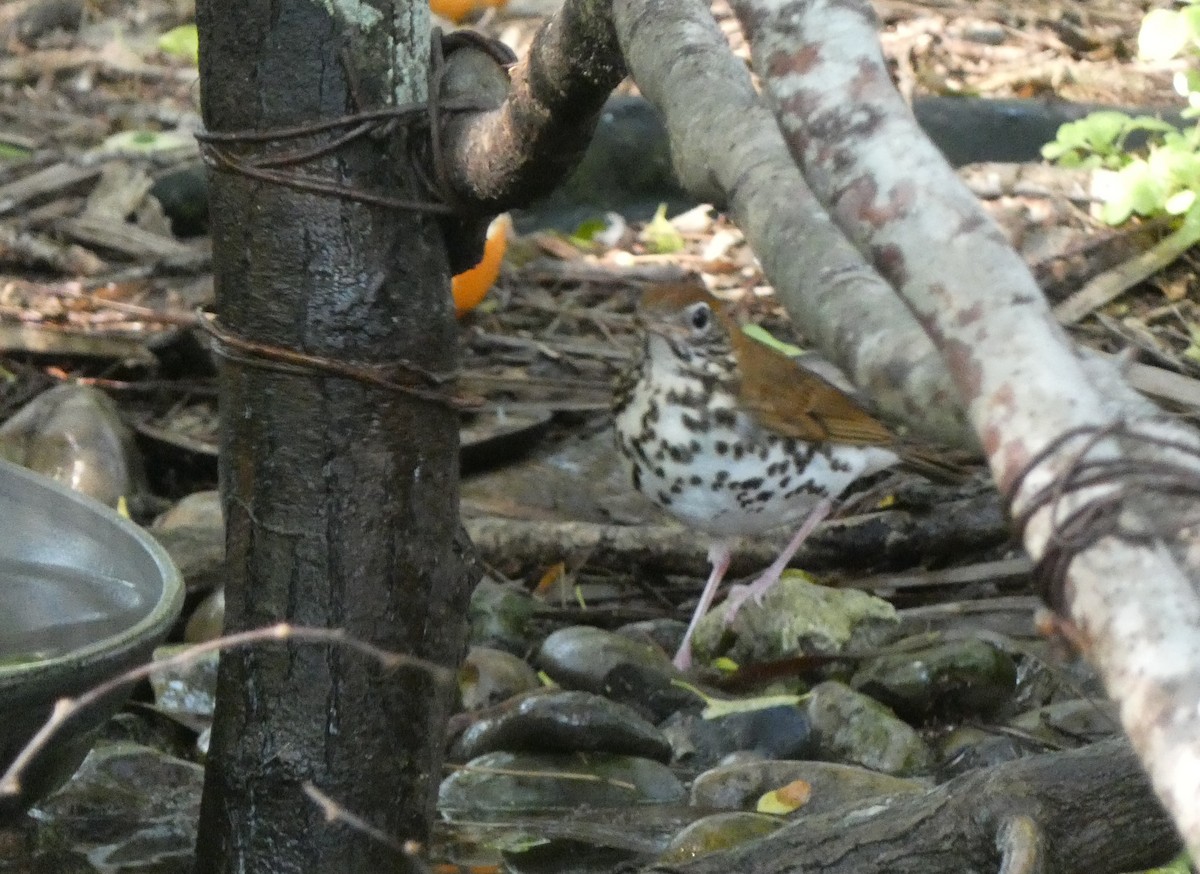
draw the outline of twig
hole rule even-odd
[[[1074,324],[1098,308],[1115,299],[1128,289],[1151,276],[1175,261],[1200,240],[1200,221],[1189,220],[1150,249],[1141,253],[1118,266],[1095,277],[1078,292],[1053,309],[1054,315],[1064,325]]]
[[[417,866],[420,871],[428,871],[427,867],[419,855],[421,848],[419,842],[411,840],[401,841],[381,830],[347,809],[323,792],[310,782],[305,782],[302,787],[304,793],[320,807],[327,822],[332,823],[340,821],[404,856]]]
[[[323,643],[345,646],[376,660],[388,671],[406,665],[427,670],[438,682],[452,682],[454,674],[450,670],[419,657],[388,651],[362,640],[348,636],[341,629],[324,629],[296,626],[286,622],[232,634],[196,645],[166,659],[137,666],[94,687],[76,698],[64,697],[56,702],[50,717],[21,750],[0,779],[0,797],[19,795],[21,791],[20,774],[69,718],[121,687],[148,677],[158,671],[172,669],[189,665],[205,654],[275,641],[293,641],[303,643]]]

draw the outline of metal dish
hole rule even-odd
[[[145,662],[178,618],[183,602],[183,581],[164,550],[141,528],[106,507],[43,476],[0,459],[0,713],[0,771],[4,771],[49,716],[57,699],[78,695],[133,666]],[[129,691],[123,688],[70,718],[21,774],[21,795],[0,797],[0,823],[9,820],[69,778],[89,750],[102,723],[121,706]]]

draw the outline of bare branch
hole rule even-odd
[[[1054,552],[1067,576],[1061,595],[1081,639],[1121,709],[1122,722],[1193,852],[1200,848],[1200,602],[1196,595],[1195,513],[1197,489],[1196,434],[1164,418],[1149,418],[1099,393],[1022,262],[919,129],[890,82],[875,33],[876,21],[866,0],[733,0],[754,49],[754,58],[795,158],[839,225],[897,289],[946,358],[997,481],[1010,496],[1017,516],[1031,508],[1023,533],[1025,545],[1036,560]],[[1080,537],[1073,542],[1061,534],[1069,522]],[[1083,468],[1097,475],[1070,482]]]
[[[587,147],[606,98],[626,74],[609,15],[609,0],[568,0],[540,29],[527,55],[512,70],[511,91],[501,107],[491,112],[460,117],[448,123],[445,140],[448,181],[461,198],[487,214],[522,205],[556,187],[574,167]]]
[[[361,640],[347,636],[343,630],[311,628],[282,623],[269,626],[224,636],[188,648],[168,658],[140,665],[111,678],[75,698],[63,698],[57,701],[48,720],[19,752],[0,779],[0,796],[18,796],[21,792],[21,776],[25,768],[72,716],[101,700],[118,689],[146,678],[158,671],[171,670],[190,665],[207,653],[234,649],[263,643],[291,641],[345,646],[375,660],[388,671],[405,664],[427,670],[440,683],[453,683],[453,672],[439,665],[417,657],[388,651]]]
[[[863,389],[889,418],[947,445],[973,446],[975,440],[960,411],[960,403],[939,356],[910,313],[829,218],[795,166],[772,115],[760,101],[743,62],[734,57],[705,4],[691,0],[614,0],[613,15],[629,67],[643,94],[657,106],[667,122],[676,174],[694,196],[726,204],[761,262],[765,272],[800,328]]]

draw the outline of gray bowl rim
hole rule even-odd
[[[134,648],[140,641],[157,636],[164,636],[181,613],[185,596],[185,585],[180,573],[164,548],[143,528],[106,505],[51,478],[1,458],[0,473],[25,480],[34,487],[55,493],[66,500],[79,504],[134,539],[151,557],[163,581],[158,601],[140,620],[122,631],[57,656],[8,666],[0,666],[0,683],[25,675],[34,675],[65,666],[82,666],[102,656],[115,655]]]

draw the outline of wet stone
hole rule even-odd
[[[657,861],[658,865],[678,865],[717,851],[728,849],[771,834],[784,824],[784,820],[770,815],[747,812],[713,814],[696,821],[680,832]]]
[[[207,591],[224,585],[227,577],[225,558],[225,529],[219,495],[217,491],[203,491],[187,496],[158,518],[150,528],[150,532],[164,546],[182,575],[190,592]]]
[[[675,761],[693,768],[711,767],[731,754],[751,752],[767,759],[802,758],[810,756],[814,750],[812,730],[808,715],[802,707],[782,705],[705,720],[699,713],[677,713],[665,721],[661,726],[674,751]]]
[[[667,653],[674,653],[682,642],[687,626],[685,622],[670,618],[660,618],[627,624],[616,629],[616,633],[639,642],[657,646]]]
[[[503,854],[504,864],[503,869],[514,874],[595,874],[611,871],[640,857],[636,853],[616,847],[594,845],[580,841],[560,840],[549,840],[519,851],[508,851]]]
[[[572,626],[555,632],[545,639],[537,656],[537,664],[556,682],[565,687],[607,694],[606,681],[611,671],[620,666],[628,664],[640,666],[651,674],[661,677],[663,685],[668,685],[675,672],[669,658],[663,650],[651,644],[639,642],[619,634],[588,626]]]
[[[1051,750],[1093,742],[1119,733],[1117,706],[1108,700],[1078,699],[1044,706],[1021,714],[1007,723],[1018,731],[1001,733],[971,726],[959,726],[938,739],[937,748],[941,764],[938,775],[947,778],[983,767],[989,767]]]
[[[540,685],[536,672],[523,660],[508,652],[487,647],[471,647],[459,672],[459,689],[463,710],[472,711],[496,705],[516,695],[538,689]]]
[[[472,725],[458,738],[450,754],[453,761],[464,761],[493,751],[568,752],[601,752],[634,756],[666,762],[671,758],[671,747],[661,732],[630,708],[591,693],[563,691],[525,697]]]
[[[1045,751],[1045,747],[1039,743],[1005,734],[1000,734],[969,726],[959,726],[937,740],[937,753],[941,762],[937,775],[943,780],[980,768],[993,766]]]
[[[196,644],[216,639],[222,635],[225,612],[225,592],[223,586],[205,596],[196,606],[189,617],[184,630],[184,642],[191,644]]]
[[[699,711],[703,704],[691,690],[673,684],[661,666],[655,667],[634,663],[623,663],[615,666],[605,675],[601,683],[605,697],[624,704],[643,714],[656,725],[679,711]]]
[[[99,870],[176,870],[176,864],[192,865],[203,773],[200,766],[128,742],[94,748],[72,780],[37,806],[37,817],[64,843],[87,855]]]
[[[829,681],[814,687],[807,702],[807,711],[814,734],[816,757],[824,760],[857,765],[884,773],[905,776],[928,772],[932,763],[932,753],[916,732],[885,706],[841,683]]]
[[[1095,742],[1121,732],[1118,709],[1115,703],[1106,699],[1076,699],[1052,704],[1021,714],[1010,721],[1010,725],[1046,742],[1050,747]]]
[[[855,589],[833,589],[810,583],[802,574],[790,571],[765,595],[761,606],[750,599],[743,604],[731,625],[725,628],[725,605],[712,611],[698,626],[694,640],[694,649],[699,660],[708,660],[723,654],[740,664],[784,658],[801,653],[835,653],[847,649],[868,649],[879,646],[893,634],[898,622],[895,610],[888,602]]]
[[[534,602],[524,590],[514,585],[502,584],[485,577],[477,586],[471,597],[468,612],[470,626],[469,631],[469,640],[472,646],[484,646],[502,650],[521,656],[530,650],[533,644],[530,622],[536,609]]]
[[[700,774],[693,783],[689,802],[698,808],[752,810],[764,794],[799,780],[805,781],[811,788],[810,798],[794,815],[810,815],[824,813],[852,802],[879,797],[923,792],[929,787],[922,781],[896,777],[860,767],[826,762],[772,760],[719,766]]]
[[[0,425],[0,457],[53,478],[75,490],[113,507],[123,498],[130,500],[144,493],[146,478],[142,459],[135,446],[132,434],[121,418],[116,406],[110,397],[96,388],[74,384],[63,384],[40,394]]]
[[[180,500],[156,519],[151,527],[154,531],[172,531],[189,528],[200,528],[213,531],[224,531],[224,518],[220,495],[217,490],[206,490],[193,493]]]
[[[495,752],[474,759],[445,779],[439,789],[438,808],[449,819],[488,819],[575,809],[584,805],[596,808],[680,802],[685,794],[682,784],[666,766],[648,759],[603,753],[548,754]]]
[[[151,676],[150,680],[158,710],[173,715],[194,726],[204,727],[214,712],[219,652],[210,652],[188,660],[183,664],[157,670]],[[189,649],[189,645],[170,645],[157,648],[153,655],[154,662],[162,662]]]
[[[950,717],[963,715],[984,716],[996,713],[1012,701],[1016,685],[1016,665],[1010,656],[985,641],[968,638],[907,651],[892,652],[864,663],[850,681],[853,687],[887,705],[906,718],[921,721],[933,716]],[[895,646],[903,649],[903,640]]]

